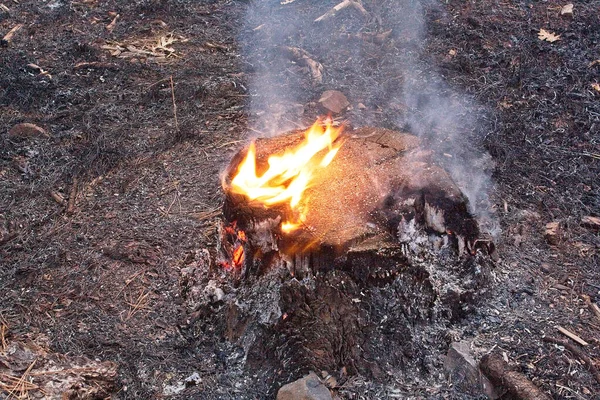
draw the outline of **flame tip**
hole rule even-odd
[[[307,215],[299,207],[306,201],[304,194],[306,189],[310,187],[311,181],[317,170],[327,167],[333,160],[344,142],[335,143],[343,130],[343,126],[333,127],[333,119],[329,116],[318,118],[314,124],[304,132],[304,140],[298,146],[270,156],[267,161],[268,168],[260,177],[256,173],[256,147],[254,139],[249,145],[244,159],[239,163],[236,174],[231,180],[229,188],[232,192],[245,195],[252,201],[256,200],[263,203],[266,207],[278,204],[288,204],[290,208],[296,215],[297,221],[303,221]],[[282,232],[289,233],[300,225],[295,220],[281,224]],[[328,150],[324,155],[319,156],[323,150]]]

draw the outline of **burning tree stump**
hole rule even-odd
[[[286,204],[267,206],[227,189],[249,149],[241,150],[231,162],[224,179],[226,195],[220,241],[221,264],[236,284],[226,306],[224,331],[226,336],[244,347],[249,368],[262,372],[275,383],[284,383],[311,370],[343,371],[363,374],[376,379],[386,378],[393,371],[410,370],[417,375],[437,366],[437,351],[443,352],[446,344],[434,338],[444,334],[449,324],[472,311],[485,286],[489,271],[488,252],[493,251],[491,242],[480,239],[477,221],[469,212],[467,200],[445,170],[431,162],[429,152],[421,148],[417,136],[379,128],[361,128],[350,132],[330,165],[313,177],[310,187],[306,189],[303,220],[296,229],[286,233],[281,222],[294,217],[294,211]],[[268,157],[300,143],[304,138],[300,131],[283,136],[256,140],[256,168],[258,176],[266,170]]]

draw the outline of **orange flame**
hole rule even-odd
[[[238,244],[233,253],[232,261],[233,265],[233,266],[238,268],[242,266],[244,262],[245,258],[244,249],[242,245]]]
[[[271,155],[268,159],[268,168],[261,176],[257,176],[256,169],[256,151],[254,141],[250,145],[246,156],[239,166],[237,172],[231,182],[229,189],[234,193],[246,195],[249,199],[261,202],[266,206],[287,203],[297,216],[293,221],[284,221],[281,226],[282,231],[286,233],[293,231],[304,221],[306,215],[302,208],[303,194],[310,185],[312,178],[319,169],[327,167],[332,161],[343,142],[334,143],[341,133],[342,127],[334,128],[328,118],[323,125],[320,119],[304,133],[304,141],[294,148],[286,150],[283,154]]]

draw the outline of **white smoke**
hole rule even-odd
[[[443,79],[427,51],[429,41],[426,15],[434,15],[441,19],[446,18],[442,4],[427,0],[363,0],[362,4],[372,16],[366,21],[352,9],[344,10],[325,23],[314,23],[315,19],[336,5],[339,1],[296,0],[291,2],[256,0],[249,4],[247,22],[240,37],[245,62],[251,72],[250,87],[250,125],[257,134],[271,135],[309,124],[317,117],[320,111],[316,102],[324,90],[334,89],[342,91],[348,98],[354,108],[345,115],[354,126],[376,126],[405,130],[420,137],[433,152],[435,158],[451,175],[469,200],[472,213],[478,217],[483,230],[495,236],[499,232],[489,197],[492,187],[491,173],[493,168],[492,159],[482,147],[482,133],[479,121],[485,118],[485,111],[463,92]],[[323,84],[316,84],[301,67],[281,55],[280,46],[297,47],[307,51],[324,65]],[[375,34],[390,30],[394,33],[383,43],[367,43],[361,40],[344,40],[362,34]]]

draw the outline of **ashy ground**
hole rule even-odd
[[[555,399],[597,399],[600,388],[586,361],[566,348],[542,341],[544,335],[569,340],[556,327],[563,327],[588,343],[587,347],[572,341],[600,369],[600,318],[591,304],[600,301],[600,228],[581,219],[600,215],[600,2],[575,2],[572,13],[561,13],[566,1],[363,1],[368,19],[353,9],[344,10],[325,24],[312,22],[338,1],[169,1],[147,0],[117,1],[4,1],[0,6],[0,37],[14,30],[0,48],[0,352],[17,343],[24,343],[22,365],[0,365],[15,374],[0,376],[0,397],[41,396],[35,368],[50,358],[79,374],[86,366],[107,377],[87,377],[87,382],[108,382],[95,395],[127,399],[166,398],[264,398],[268,388],[243,366],[243,352],[210,325],[189,317],[182,271],[191,259],[214,250],[222,197],[219,175],[230,158],[252,136],[308,124],[320,114],[317,102],[323,90],[337,89],[347,96],[352,108],[339,116],[354,126],[369,125],[408,130],[423,137],[462,183],[482,218],[497,223],[498,262],[493,293],[477,314],[456,323],[453,337],[435,338],[447,344],[458,339],[471,339],[477,356],[493,351],[503,353],[513,366]],[[431,397],[462,398],[440,374],[428,374],[416,382],[355,380],[337,391],[342,398]],[[303,48],[324,66],[321,83],[305,67],[281,55],[281,45]],[[558,223],[555,237],[545,237],[547,223]],[[33,123],[37,128],[12,129],[19,123]],[[34,383],[17,382],[22,375]]]

